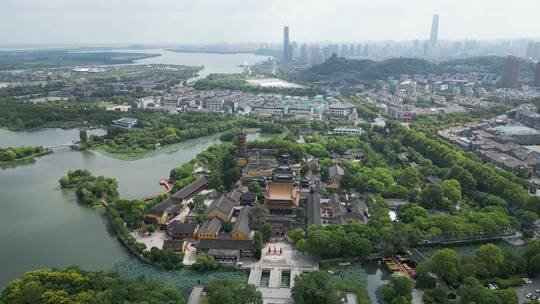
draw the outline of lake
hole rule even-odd
[[[96,210],[78,205],[73,193],[59,188],[58,179],[70,169],[88,169],[94,174],[116,178],[119,183],[119,191],[122,198],[137,199],[147,195],[160,193],[163,189],[158,183],[159,179],[167,178],[171,169],[189,161],[213,144],[219,143],[219,135],[214,135],[184,142],[173,151],[134,161],[125,161],[114,159],[89,151],[78,152],[67,149],[61,149],[52,154],[37,158],[35,162],[0,168],[0,221],[2,225],[0,232],[0,290],[13,279],[30,270],[46,267],[64,267],[76,264],[87,270],[110,270],[115,263],[131,258],[108,229],[104,218]],[[48,129],[34,132],[15,132],[0,130],[0,146],[39,145],[51,145],[70,142],[77,139],[79,134],[78,130]],[[268,138],[269,135],[254,133],[248,135],[248,139]]]
[[[255,63],[265,61],[269,57],[245,53],[237,54],[218,54],[196,53],[182,53],[170,51],[163,49],[154,49],[134,50],[118,49],[117,52],[127,52],[153,54],[160,54],[160,56],[138,60],[132,64],[163,64],[176,65],[199,66],[204,66],[203,70],[199,72],[199,77],[205,77],[210,74],[215,73],[224,73],[226,74],[239,73],[243,72],[243,68],[239,66],[247,62],[250,65]]]

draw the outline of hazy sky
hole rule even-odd
[[[428,37],[433,12],[441,14],[439,39],[453,39],[470,38],[479,39],[533,37],[540,37],[540,0],[0,0],[0,44],[87,43],[165,43],[264,41],[281,41],[282,25],[288,24],[291,28],[291,41],[344,41],[424,39]]]

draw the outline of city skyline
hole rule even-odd
[[[339,0],[330,8],[322,1],[309,1],[301,0],[290,3],[284,0],[270,1],[231,0],[226,3],[212,0],[203,0],[195,2],[164,0],[156,1],[136,0],[96,1],[82,0],[78,1],[54,0],[47,1],[27,0],[23,1],[5,0],[0,15],[0,26],[9,30],[0,32],[0,44],[6,45],[19,44],[79,44],[142,43],[153,44],[231,42],[282,42],[280,27],[287,25],[294,29],[294,41],[308,42],[341,41],[430,40],[429,28],[433,14],[440,14],[441,18],[438,34],[438,40],[461,40],[468,39],[483,40],[529,38],[538,37],[535,12],[540,11],[540,2],[532,0],[521,0],[519,5],[509,6],[502,0],[493,1],[435,0],[416,0],[406,1],[385,0],[372,3],[365,1]]]

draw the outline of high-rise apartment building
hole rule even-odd
[[[290,44],[289,35],[289,27],[287,26],[284,27],[283,47],[283,60],[286,64],[287,63],[292,61],[292,49]]]
[[[520,59],[516,57],[512,56],[508,56],[505,61],[502,74],[501,85],[507,88],[517,88],[518,84],[520,68]]]

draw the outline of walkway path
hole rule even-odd
[[[159,184],[164,186],[165,187],[165,191],[162,192],[158,195],[151,195],[143,197],[142,200],[145,202],[152,200],[157,197],[170,192],[172,191],[173,187],[169,180],[167,179],[161,179],[159,182]]]

